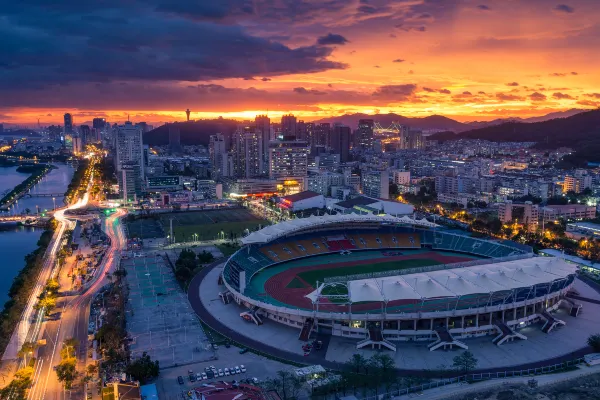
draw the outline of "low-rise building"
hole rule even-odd
[[[600,224],[598,224],[587,222],[577,222],[575,223],[568,223],[566,226],[566,236],[575,239],[579,239],[583,237],[591,237],[596,239],[600,239]]]
[[[596,207],[579,204],[569,204],[565,205],[550,205],[542,208],[542,217],[545,222],[561,219],[570,220],[592,219],[595,218],[596,212]]]
[[[325,199],[323,195],[312,191],[305,191],[299,193],[288,196],[281,197],[279,203],[279,207],[285,209],[289,210],[293,212],[315,208],[325,208]]]

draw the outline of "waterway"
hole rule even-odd
[[[0,248],[2,249],[0,259],[0,309],[8,297],[8,292],[14,278],[24,266],[24,256],[37,248],[37,242],[44,230],[40,228],[28,228],[11,225],[0,225]],[[50,171],[30,192],[31,194],[60,193],[66,192],[68,185],[71,181],[75,170],[72,166],[64,164],[55,164],[57,168]],[[14,204],[9,211],[0,215],[21,214],[28,208],[31,214],[41,213],[47,210],[52,210],[55,203],[57,208],[64,205],[64,199],[62,195],[54,199],[50,197],[23,197]],[[16,172],[16,167],[0,167],[0,194],[6,193],[25,180],[30,174]]]

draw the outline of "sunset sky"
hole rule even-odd
[[[61,123],[63,112],[72,112],[76,125],[102,115],[112,122],[124,121],[129,113],[132,120],[155,123],[186,119],[184,109],[191,108],[193,119],[212,117],[254,118],[256,114],[268,112],[274,118],[290,112],[305,120],[349,113],[396,113],[410,117],[440,114],[462,121],[485,120],[512,116],[529,117],[572,108],[600,108],[600,0],[527,0],[475,1],[443,0],[156,0],[21,0],[4,3],[0,9],[0,121],[6,124]]]

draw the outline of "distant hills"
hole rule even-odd
[[[210,136],[220,132],[229,137],[234,133],[239,122],[234,120],[221,119],[179,122],[167,125],[163,125],[144,134],[143,139],[144,143],[152,146],[159,145],[167,145],[169,142],[169,125],[175,125],[180,131],[180,139],[182,145],[203,145],[208,146]]]
[[[467,122],[466,124],[473,128],[481,128],[485,127],[498,125],[509,122],[522,122],[526,123],[541,122],[553,119],[560,118],[565,118],[590,110],[578,109],[569,109],[569,110],[550,113],[545,115],[541,116],[526,118],[513,117],[509,118],[492,120],[493,121],[479,121]]]
[[[568,160],[576,165],[584,165],[587,161],[594,162],[600,162],[600,109],[582,112],[566,118],[557,118],[540,122],[509,122],[498,125],[456,133],[450,132],[442,132],[431,135],[429,139],[436,140],[480,139],[499,142],[508,141],[530,141],[537,142],[536,147],[552,149],[560,147],[569,147],[575,149],[577,154]]]
[[[454,120],[450,118],[438,115],[434,115],[420,118],[416,118],[406,117],[395,113],[371,115],[359,113],[347,114],[341,116],[325,118],[318,120],[312,122],[317,123],[321,123],[328,122],[333,124],[338,123],[349,126],[353,129],[357,128],[360,119],[372,119],[379,123],[384,127],[388,127],[394,122],[404,125],[408,125],[412,128],[428,131],[445,131],[462,132],[471,129],[469,125]]]

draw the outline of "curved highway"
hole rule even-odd
[[[204,306],[200,298],[199,288],[202,281],[215,266],[222,264],[224,260],[220,260],[209,265],[200,271],[192,280],[188,288],[188,297],[190,304],[200,319],[217,332],[237,343],[260,352],[288,361],[301,364],[320,364],[327,368],[335,370],[344,370],[346,364],[324,360],[324,352],[313,352],[308,357],[280,349],[246,336],[228,327],[215,318]],[[509,371],[517,371],[545,367],[580,358],[594,351],[590,347],[586,346],[574,352],[548,359],[514,366],[476,370],[471,373],[491,373]],[[433,377],[439,378],[439,372],[422,370],[397,369],[398,374],[402,376]],[[462,375],[459,373],[449,373],[448,377]]]

